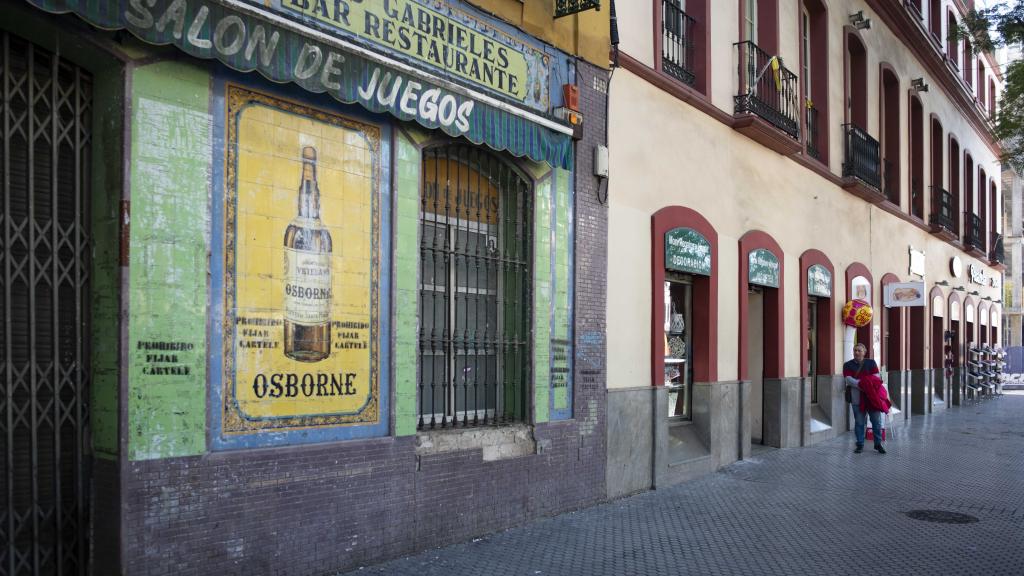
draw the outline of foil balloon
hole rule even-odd
[[[847,302],[844,306],[842,312],[842,322],[846,325],[859,328],[868,325],[871,321],[873,313],[872,309],[868,302],[859,299],[855,299]]]

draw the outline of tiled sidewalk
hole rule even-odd
[[[755,456],[702,479],[531,524],[469,542],[354,571],[359,574],[424,576],[437,575],[518,575],[777,574],[1024,575],[1024,395],[1012,394],[926,417],[916,417],[887,443],[889,453],[882,456],[869,448],[862,454],[854,455],[852,433],[813,448],[758,451]],[[904,513],[913,510],[939,510],[963,514],[979,519],[966,525],[913,520]]]

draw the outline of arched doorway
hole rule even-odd
[[[738,364],[739,380],[750,382],[749,402],[744,403],[749,409],[751,443],[780,447],[783,443],[781,415],[784,411],[778,405],[783,396],[781,389],[784,366],[784,254],[775,240],[763,231],[750,231],[739,239],[739,282],[738,299],[739,321]]]
[[[963,365],[963,337],[962,332],[963,314],[960,295],[958,291],[953,290],[950,294],[948,300],[949,329],[946,335],[944,350],[951,366],[952,379],[948,387],[950,402],[954,405],[959,405],[962,397]],[[947,352],[945,346],[950,347]]]
[[[930,338],[931,342],[930,351],[930,367],[932,371],[933,391],[933,406],[943,405],[948,397],[946,390],[949,380],[945,375],[944,367],[945,361],[945,335],[946,331],[945,320],[947,305],[942,290],[935,286],[930,293]]]
[[[652,378],[653,385],[682,386],[670,408],[672,416],[690,418],[692,414],[692,387],[694,382],[713,383],[717,378],[717,311],[718,307],[717,232],[703,216],[688,208],[673,206],[661,209],[652,216],[653,293],[652,298]],[[683,360],[677,375],[672,363],[665,359]],[[673,320],[679,320],[682,313],[682,330],[672,326]],[[682,344],[675,343],[677,350],[672,349],[673,338],[682,338]]]
[[[905,411],[909,384],[906,372],[907,366],[905,355],[905,335],[904,308],[900,307],[885,308],[881,307],[881,338],[882,360],[880,368],[887,372],[887,385],[891,401],[896,409]],[[891,283],[899,282],[899,278],[891,273],[886,273],[880,280],[881,293],[884,294],[886,286]]]
[[[800,295],[801,309],[801,375],[804,379],[805,389],[803,397],[809,405],[809,419],[805,425],[805,445],[834,435],[833,428],[836,420],[845,408],[840,387],[836,386],[833,377],[835,370],[835,308],[833,304],[834,284],[834,268],[828,257],[818,250],[812,249],[804,252],[800,257],[801,279]]]

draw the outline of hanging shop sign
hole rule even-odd
[[[780,264],[778,258],[770,251],[766,249],[755,249],[748,254],[748,282],[751,284],[775,288],[778,288],[780,283]]]
[[[865,276],[856,276],[851,281],[851,290],[853,299],[859,299],[871,303],[872,299],[871,283]]]
[[[925,287],[924,282],[905,282],[901,283],[891,283],[884,286],[884,306],[888,308],[899,307],[914,307],[926,305]]]
[[[666,269],[702,275],[710,276],[712,271],[711,256],[711,246],[705,237],[695,230],[681,227],[668,231],[665,236],[665,265]]]
[[[523,77],[511,93],[529,92],[522,104],[546,102],[547,96],[536,91],[547,82],[543,58],[521,46],[517,57],[510,53],[519,45],[503,43],[479,30],[472,31],[449,18],[436,17],[423,7],[403,1],[403,11],[386,26],[383,17],[397,13],[399,4],[349,0],[299,0],[298,23],[266,10],[262,3],[250,5],[228,0],[113,0],[104,3],[87,0],[28,0],[35,6],[54,13],[74,12],[87,21],[103,29],[126,29],[144,41],[158,45],[173,44],[196,58],[215,59],[236,70],[247,72],[255,70],[276,83],[292,82],[313,93],[327,93],[343,103],[358,104],[374,112],[383,113],[480,144],[571,170],[573,155],[571,129],[451,81],[452,74],[438,76],[359,47],[304,23],[312,17],[300,11],[304,1],[318,12],[330,10],[330,18],[354,22],[357,15],[375,22],[374,32],[403,48],[407,41],[419,43],[406,28],[412,25],[402,14],[415,14],[414,19],[431,17],[432,35],[445,38],[443,47],[439,38],[423,39],[428,45],[436,44],[442,58],[460,64],[473,53],[476,62],[496,60],[484,75],[485,84],[502,70],[500,86],[511,87],[511,74]]]
[[[822,265],[815,264],[808,267],[807,278],[807,295],[830,298],[832,295],[832,275],[830,271]]]
[[[926,270],[926,266],[925,251],[914,250],[913,246],[908,246],[909,258],[909,274],[924,278]]]

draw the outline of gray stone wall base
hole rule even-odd
[[[668,415],[668,390],[663,387],[619,389],[609,389],[607,394],[608,426],[606,483],[609,498],[617,498],[655,487],[671,485],[709,473],[749,455],[751,450],[749,404],[750,382],[694,383],[692,403],[693,417],[691,421],[669,420]]]
[[[932,387],[932,369],[915,369],[910,372],[910,377],[911,413],[917,415],[924,415],[930,413],[932,409],[933,392]]]
[[[801,379],[797,378],[787,379],[764,379],[764,436],[763,441],[765,445],[781,448],[797,447],[801,445],[802,407],[801,398],[802,386]]]
[[[654,412],[659,394],[667,401],[667,391],[663,388],[648,388],[609,389],[607,396],[607,410],[608,426],[606,483],[609,498],[615,498],[650,489],[653,484],[652,475],[655,439]]]

